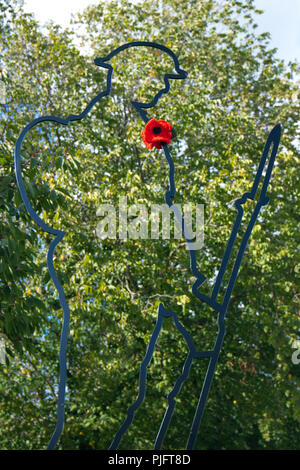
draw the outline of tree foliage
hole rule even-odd
[[[283,127],[283,135],[269,191],[270,202],[255,227],[242,266],[228,312],[227,333],[198,439],[196,449],[299,449],[299,366],[292,364],[292,344],[299,332],[299,308],[296,282],[299,238],[297,233],[298,175],[299,151],[296,146],[299,106],[299,93],[293,81],[298,66],[281,62],[270,47],[268,34],[256,34],[254,1],[172,0],[132,3],[125,1],[99,2],[74,19],[73,31],[50,24],[44,32],[30,14],[25,14],[18,2],[0,1],[1,59],[0,79],[6,84],[7,103],[0,105],[1,300],[0,333],[6,344],[6,363],[0,365],[0,432],[2,449],[44,449],[55,427],[58,371],[58,352],[62,315],[57,293],[47,272],[46,257],[52,237],[40,231],[27,214],[17,189],[13,168],[14,144],[23,127],[38,115],[65,116],[81,112],[91,99],[105,88],[106,73],[95,66],[92,58],[105,55],[120,44],[134,40],[156,41],[170,47],[178,56],[182,68],[190,73],[184,82],[172,80],[170,93],[162,98],[150,117],[167,120],[175,125],[178,137],[169,147],[176,165],[176,203],[192,202],[205,205],[205,244],[197,254],[198,268],[212,280],[221,261],[235,215],[232,202],[250,187],[270,127],[280,121]],[[163,75],[173,67],[166,57],[146,48],[125,51],[114,59],[112,95],[100,101],[86,118],[66,127],[46,121],[27,134],[22,149],[22,173],[34,208],[49,225],[68,232],[55,251],[54,262],[71,308],[65,429],[59,444],[59,449],[106,449],[137,395],[139,367],[156,320],[159,301],[176,312],[199,348],[212,348],[217,332],[216,317],[191,295],[192,282],[188,254],[182,240],[99,240],[96,235],[97,209],[102,202],[118,206],[119,196],[127,196],[128,205],[162,203],[168,183],[168,169],[161,152],[146,150],[139,136],[144,124],[130,103],[132,99],[150,100],[161,87]],[[186,345],[171,321],[165,320],[153,361],[149,367],[147,397],[119,448],[130,449],[151,449],[171,390],[186,357]],[[177,406],[164,446],[170,449],[184,448],[207,366],[204,359],[196,363],[177,400]]]

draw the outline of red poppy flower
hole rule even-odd
[[[159,149],[163,148],[162,147],[162,143],[169,144],[171,140],[172,136],[172,126],[169,122],[162,120],[158,120],[152,119],[147,122],[144,130],[140,133],[146,146],[151,150],[154,146]]]

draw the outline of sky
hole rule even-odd
[[[298,59],[296,60],[300,61],[300,0],[255,0],[256,6],[264,11],[263,15],[257,15],[258,32],[263,32],[267,31],[271,33],[271,47],[278,48],[277,56],[286,61]],[[71,14],[82,10],[88,5],[97,3],[97,0],[53,0],[49,1],[35,0],[24,0],[25,11],[29,11],[34,13],[37,20],[41,23],[45,23],[51,19],[55,22],[64,26],[68,25]]]

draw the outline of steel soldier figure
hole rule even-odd
[[[155,443],[155,448],[160,450],[176,405],[175,399],[188,376],[194,359],[203,358],[209,358],[209,364],[193,421],[186,449],[193,449],[195,442],[225,334],[225,317],[244,252],[254,225],[262,207],[269,202],[266,194],[279,144],[281,133],[281,127],[278,123],[269,134],[251,190],[234,202],[237,214],[232,230],[211,295],[207,296],[200,293],[199,289],[206,279],[197,268],[195,252],[192,247],[192,240],[181,216],[173,203],[175,193],[174,170],[174,162],[169,152],[167,144],[161,144],[169,167],[169,189],[165,195],[165,201],[176,217],[182,227],[189,250],[191,270],[196,279],[192,288],[192,292],[196,297],[210,306],[217,312],[219,330],[213,350],[205,351],[197,351],[190,335],[178,319],[175,313],[170,310],[166,310],[163,304],[159,305],[157,321],[150,340],[144,359],[141,364],[140,369],[139,394],[135,402],[128,408],[127,417],[115,436],[109,449],[116,449],[121,439],[133,420],[135,411],[139,408],[145,397],[147,367],[151,361],[164,318],[172,317],[177,328],[186,341],[189,351],[186,358],[183,369],[168,397],[168,406],[161,424]],[[63,289],[59,281],[53,265],[53,255],[57,245],[63,239],[65,232],[52,228],[43,221],[34,210],[29,200],[25,187],[21,170],[21,148],[24,139],[29,130],[42,122],[49,121],[56,122],[62,125],[68,125],[72,122],[83,119],[98,101],[110,94],[113,68],[108,62],[113,57],[125,49],[144,46],[158,49],[166,53],[173,59],[175,74],[164,74],[164,87],[158,92],[150,103],[132,102],[133,106],[139,113],[145,124],[149,121],[146,110],[155,106],[162,95],[169,92],[170,86],[169,79],[186,79],[187,73],[180,68],[178,59],[172,50],[160,44],[143,41],[138,41],[125,44],[114,50],[104,58],[95,59],[95,64],[108,70],[107,77],[106,89],[93,98],[83,111],[77,115],[69,115],[66,119],[55,116],[41,116],[30,122],[22,131],[16,143],[15,150],[15,170],[18,187],[25,206],[34,221],[46,232],[55,236],[48,250],[47,263],[50,275],[57,290],[64,317],[61,336],[59,362],[60,366],[58,394],[57,417],[56,427],[47,449],[54,449],[61,435],[64,425],[64,411],[66,380],[66,350],[69,327],[70,313]],[[243,204],[249,199],[254,200],[257,194],[259,183],[263,180],[262,189],[248,225],[241,241],[227,288],[222,303],[217,303],[217,297],[243,217]],[[267,168],[263,179],[262,175],[266,164]],[[270,151],[272,145],[271,156],[267,162]]]

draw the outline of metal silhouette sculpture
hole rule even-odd
[[[147,368],[153,356],[155,348],[163,323],[164,318],[171,317],[176,327],[185,339],[188,349],[188,353],[181,373],[168,397],[168,406],[158,432],[154,448],[161,449],[167,431],[176,405],[176,398],[184,382],[188,377],[194,359],[209,358],[209,364],[190,431],[186,449],[194,449],[198,432],[225,334],[225,316],[241,263],[250,235],[262,207],[266,205],[269,200],[266,194],[279,145],[281,134],[281,127],[278,123],[270,133],[267,139],[255,178],[250,191],[245,193],[234,203],[237,213],[216,280],[210,296],[199,293],[199,289],[206,280],[205,276],[196,268],[196,254],[192,244],[192,240],[184,223],[184,219],[179,212],[173,202],[175,196],[174,163],[167,144],[161,143],[169,168],[169,188],[165,195],[165,201],[181,225],[189,251],[191,270],[196,279],[192,287],[192,292],[197,298],[211,307],[218,313],[218,332],[213,350],[200,351],[196,349],[191,336],[181,323],[175,313],[166,309],[162,303],[159,304],[157,321],[148,345],[144,359],[140,366],[139,389],[138,397],[128,409],[126,418],[116,434],[109,449],[117,449],[121,440],[134,418],[134,414],[145,398],[146,388]],[[53,256],[55,249],[64,236],[66,232],[49,227],[37,214],[32,206],[27,195],[21,171],[21,149],[23,141],[28,131],[41,122],[50,121],[65,125],[75,121],[83,119],[100,99],[110,94],[113,67],[107,62],[113,57],[123,50],[134,47],[146,47],[155,48],[167,53],[172,58],[176,74],[164,74],[164,81],[165,87],[158,92],[150,103],[144,103],[135,101],[131,102],[145,123],[149,121],[147,110],[155,106],[162,95],[168,93],[170,86],[169,79],[186,79],[187,73],[180,68],[178,59],[172,50],[165,46],[153,42],[137,41],[122,45],[103,58],[94,59],[95,64],[108,70],[107,76],[106,89],[91,100],[85,109],[79,115],[70,115],[65,119],[55,116],[41,116],[31,121],[22,131],[16,143],[14,157],[16,178],[21,197],[28,212],[34,221],[46,232],[55,236],[49,247],[47,258],[48,270],[59,295],[59,299],[63,312],[63,323],[60,343],[59,364],[59,379],[56,427],[49,443],[48,450],[54,449],[63,431],[67,364],[67,341],[69,328],[70,314],[64,291],[59,281],[53,265]],[[242,238],[222,303],[217,302],[217,298],[240,227],[243,215],[243,204],[249,199],[254,200],[258,192],[259,183],[262,183],[262,189],[248,225]],[[266,171],[263,177],[263,171],[266,166]]]

